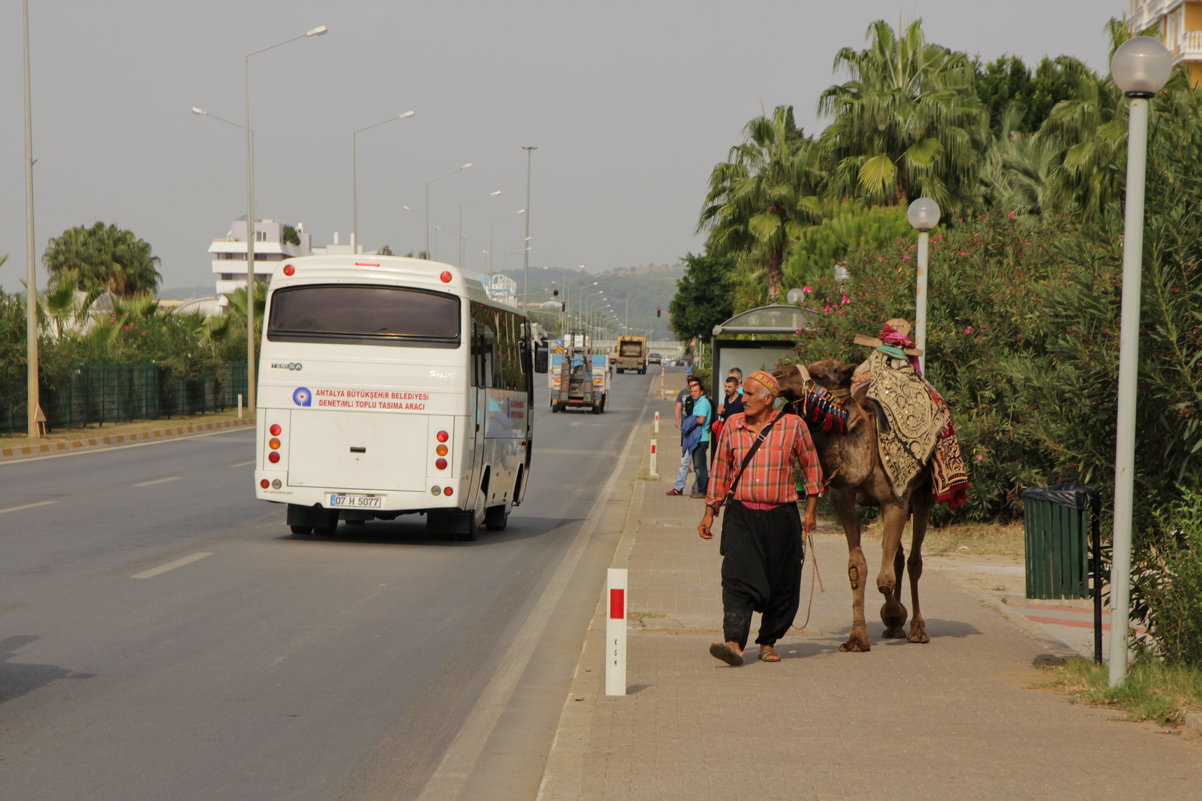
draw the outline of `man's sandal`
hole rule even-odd
[[[710,645],[709,650],[711,655],[720,660],[733,667],[741,666],[745,663],[743,656],[732,648],[728,643],[722,642],[715,642]]]
[[[775,663],[781,661],[781,656],[776,652],[772,646],[762,646],[760,649],[760,662]]]

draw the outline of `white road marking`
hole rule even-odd
[[[48,500],[46,501],[37,502],[19,506],[0,509],[0,514],[34,508],[53,504],[58,502],[53,500]]]
[[[253,465],[255,464],[255,460],[246,461],[237,463],[229,465],[229,467],[234,468],[246,466]]]
[[[178,480],[182,477],[180,476],[171,476],[133,484],[134,487],[144,487],[167,482]]]
[[[213,552],[199,552],[189,556],[183,557],[167,563],[160,566],[131,576],[131,578],[138,579],[146,579],[154,577],[175,569],[192,563],[213,555]]]

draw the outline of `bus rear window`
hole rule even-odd
[[[454,295],[412,288],[374,285],[316,284],[282,288],[273,294],[267,336],[272,341],[346,342],[364,344],[428,345],[454,347],[460,343],[460,299]]]
[[[640,343],[622,343],[620,350],[620,356],[636,357],[641,356],[643,351],[643,345]]]

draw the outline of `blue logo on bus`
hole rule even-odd
[[[298,406],[307,407],[311,406],[312,398],[312,394],[308,388],[302,387],[298,387],[294,392],[292,396],[293,400]]]

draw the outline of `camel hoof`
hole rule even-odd
[[[914,643],[929,643],[930,639],[923,628],[914,627],[911,631],[908,637],[908,641]]]
[[[883,634],[884,639],[902,639],[907,637],[904,627],[899,625],[900,626],[886,628]]]
[[[871,650],[870,644],[865,641],[850,639],[839,647],[840,652],[847,652],[856,653],[867,652]]]

